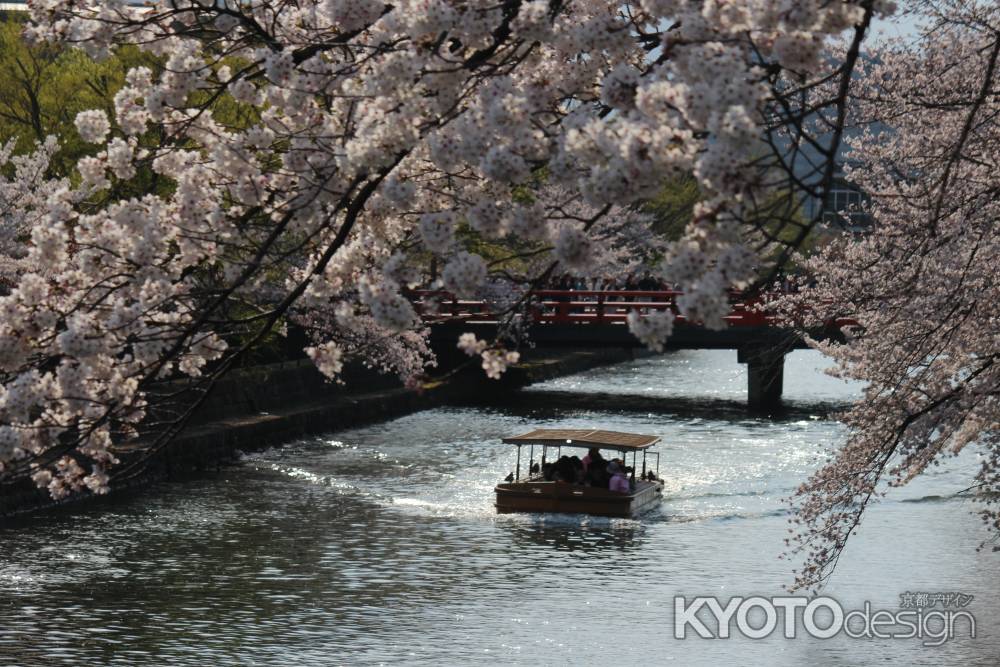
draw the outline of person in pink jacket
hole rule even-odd
[[[612,475],[609,484],[609,489],[612,491],[630,493],[630,486],[628,478],[623,468],[619,462],[615,460],[608,465],[608,472]]]

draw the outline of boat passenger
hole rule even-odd
[[[585,483],[592,487],[603,488],[608,488],[609,475],[605,466],[600,466],[592,462],[587,471],[585,478]]]
[[[608,488],[612,491],[627,493],[631,492],[629,481],[621,465],[615,460],[608,465],[608,471],[611,475]]]
[[[569,461],[569,457],[566,455],[562,455],[556,460],[555,465],[557,470],[565,476],[565,473],[571,469],[572,465]]]
[[[589,468],[592,463],[602,468],[606,467],[607,463],[600,453],[599,448],[594,447],[589,449],[588,453],[582,460],[583,469],[585,473],[588,472]]]
[[[576,475],[574,466],[569,456],[563,455],[556,461],[555,466],[554,481],[575,482]]]

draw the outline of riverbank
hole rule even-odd
[[[429,383],[418,389],[405,389],[370,371],[354,369],[343,386],[327,382],[308,360],[263,365],[235,371],[220,383],[180,436],[156,453],[149,453],[141,443],[122,446],[115,450],[120,459],[146,458],[141,475],[113,487],[113,493],[135,492],[156,483],[219,467],[236,459],[243,452],[259,451],[314,434],[376,422],[451,403],[468,403],[470,395],[485,402],[537,382],[631,359],[635,352],[626,348],[565,350],[532,350],[524,353],[521,363],[511,368],[498,380],[488,380],[476,363],[460,369],[452,359],[453,373],[445,380]],[[105,497],[83,494],[55,502],[47,494],[27,483],[0,490],[0,520],[53,508],[100,500]]]

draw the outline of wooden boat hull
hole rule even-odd
[[[658,482],[637,482],[635,491],[630,494],[614,492],[604,489],[580,486],[558,482],[529,481],[525,482],[502,483],[496,486],[496,505],[498,513],[529,512],[545,512],[586,514],[613,517],[634,517],[659,505],[662,498],[663,484]]]

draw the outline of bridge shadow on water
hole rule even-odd
[[[838,414],[851,408],[851,402],[813,401],[786,401],[779,407],[765,412],[750,410],[744,400],[709,397],[678,397],[600,392],[583,392],[534,390],[530,388],[508,393],[499,393],[483,398],[470,397],[461,404],[502,408],[516,415],[533,415],[540,411],[589,411],[611,413],[636,413],[670,415],[686,418],[699,418],[723,421],[767,420],[780,422],[807,419],[835,419]]]

